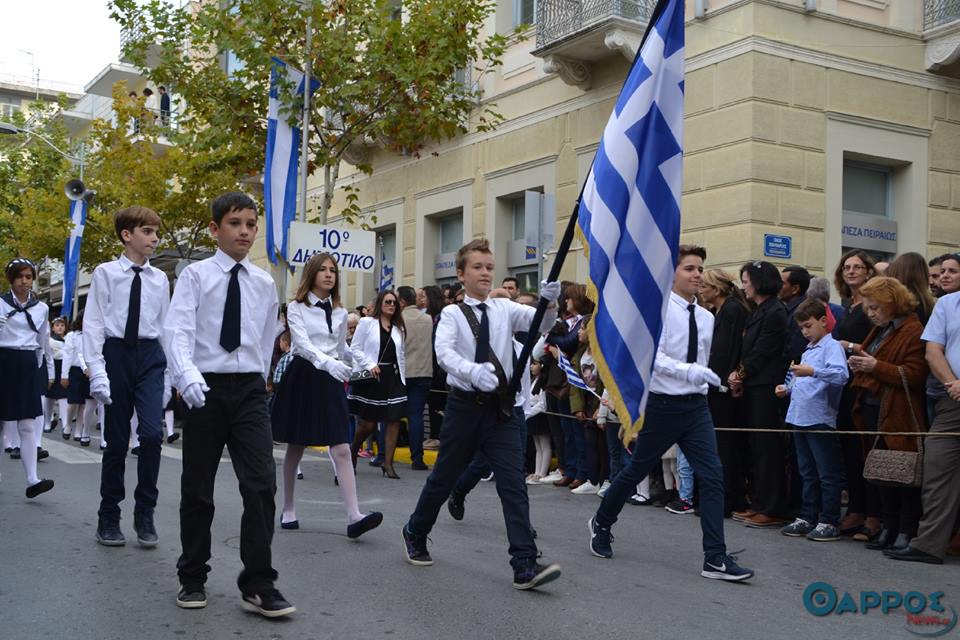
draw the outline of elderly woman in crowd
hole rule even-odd
[[[871,446],[898,451],[917,451],[917,438],[906,436],[883,436],[884,432],[925,431],[924,393],[928,370],[921,336],[923,327],[915,312],[918,302],[914,295],[896,278],[879,276],[872,279],[860,289],[864,311],[874,327],[849,358],[849,366],[854,375],[852,387],[857,393],[853,413],[856,426],[862,430],[877,431],[881,434]],[[882,530],[865,545],[870,549],[905,549],[916,535],[921,514],[920,489],[895,486],[879,486],[878,491],[882,507]]]

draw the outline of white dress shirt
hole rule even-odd
[[[11,306],[4,300],[0,298],[0,313],[8,318],[7,322],[0,328],[0,348],[29,351],[34,351],[37,358],[37,368],[41,366],[45,355],[47,360],[48,379],[54,379],[54,366],[52,354],[50,350],[50,326],[48,320],[48,306],[40,301],[24,311],[15,312],[16,308]],[[37,331],[32,330],[25,314],[29,314]]]
[[[241,296],[241,345],[229,354],[219,343],[231,270],[237,262],[218,248],[214,256],[186,267],[178,279],[163,327],[163,342],[174,385],[183,392],[191,383],[204,383],[202,372],[217,373],[259,373],[267,380],[275,339],[282,327],[278,320],[279,303],[275,284],[270,275],[244,258],[238,277]]]
[[[476,340],[466,318],[458,305],[448,305],[443,310],[436,330],[435,347],[438,363],[448,373],[447,382],[450,387],[465,391],[475,391],[470,381],[470,372],[475,364]],[[513,333],[528,331],[536,311],[534,307],[523,305],[504,298],[490,298],[486,300],[491,350],[499,360],[509,382],[513,372]],[[556,320],[556,306],[546,312],[540,327],[541,332],[549,329]],[[482,301],[466,296],[464,301],[476,315],[479,323],[483,313],[475,307]]]
[[[98,265],[94,271],[84,312],[82,353],[91,373],[91,379],[106,375],[105,364],[102,351],[105,340],[109,338],[124,338],[129,308],[130,291],[135,275],[133,268],[135,264],[123,254],[116,260]],[[164,272],[150,265],[148,260],[142,265],[141,280],[141,294],[138,339],[159,339],[162,333],[163,321],[169,306],[170,299],[168,278]]]
[[[63,352],[64,346],[65,341],[61,339],[56,339],[51,335],[49,340],[50,352],[54,360],[62,360],[63,356]]]
[[[657,353],[655,358],[653,375],[650,384],[650,392],[671,395],[707,394],[708,384],[696,385],[687,382],[686,376],[691,364],[686,362],[689,333],[689,312],[687,308],[690,303],[676,293],[671,291]],[[714,316],[694,301],[698,340],[696,364],[707,366],[713,335]]]
[[[380,356],[384,350],[380,343],[380,318],[365,317],[360,319],[350,346],[354,363],[361,369],[370,370],[380,362]],[[404,344],[404,338],[399,328],[394,325],[391,329],[391,337],[394,343],[401,382],[406,383],[406,374]]]
[[[305,303],[293,301],[287,305],[287,320],[291,336],[291,350],[294,355],[305,359],[319,369],[323,369],[323,364],[330,360],[337,360],[351,364],[352,358],[346,344],[347,322],[348,311],[339,306],[332,308],[332,332],[328,326],[325,311],[316,305],[321,300],[310,291]],[[333,303],[328,296],[327,301]]]
[[[84,372],[87,368],[82,351],[82,332],[76,331],[72,331],[66,334],[64,341],[62,371],[62,377],[67,378],[69,370],[74,366],[79,368]]]

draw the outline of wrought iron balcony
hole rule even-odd
[[[618,51],[631,61],[635,54],[650,16],[656,4],[656,0],[537,0],[536,23],[537,31],[535,55],[544,58],[544,67],[547,72],[556,72],[567,82],[585,89],[591,85],[591,64]]]
[[[960,21],[960,0],[924,0],[924,31],[928,31],[952,22]]]

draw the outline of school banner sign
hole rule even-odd
[[[340,270],[368,273],[375,273],[377,250],[375,232],[309,223],[291,222],[288,240],[289,265],[293,267],[302,267],[315,253],[330,253],[337,260]]]

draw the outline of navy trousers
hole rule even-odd
[[[723,525],[724,494],[722,468],[717,450],[716,437],[705,395],[674,396],[651,393],[646,408],[644,426],[638,435],[630,462],[616,477],[607,491],[596,514],[596,524],[605,528],[614,525],[627,499],[636,492],[636,485],[661,463],[661,457],[675,442],[684,451],[700,485],[700,510],[704,552],[707,558],[726,553]]]
[[[513,419],[503,423],[497,420],[498,407],[495,400],[477,400],[476,394],[451,390],[447,400],[437,461],[426,482],[415,509],[407,525],[412,533],[425,536],[431,531],[444,504],[477,452],[481,453],[495,474],[495,483],[501,502],[506,527],[512,566],[516,569],[525,568],[537,558],[537,548],[532,535],[529,514],[529,503],[520,454],[522,415],[515,412]]]
[[[135,410],[138,418],[137,434],[140,442],[140,453],[137,460],[138,480],[134,494],[135,502],[135,513],[151,513],[156,505],[158,494],[157,483],[161,453],[163,426],[163,407],[165,356],[158,340],[140,339],[135,347],[129,347],[120,338],[109,338],[104,342],[103,353],[107,374],[110,381],[111,404],[105,407],[105,437],[108,445],[102,456],[99,517],[116,523],[120,517],[120,504],[125,498],[124,478],[131,419]]]

